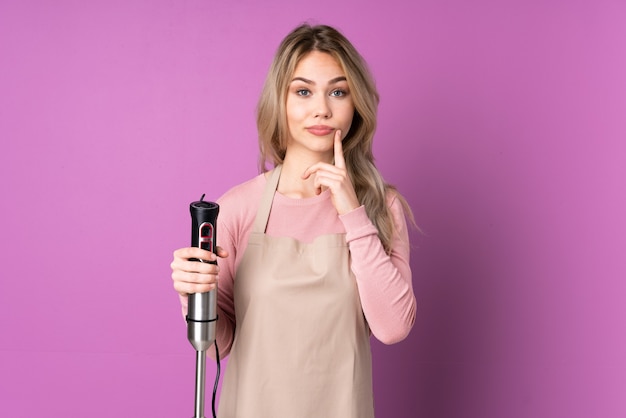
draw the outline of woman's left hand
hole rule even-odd
[[[306,180],[312,175],[314,176],[314,184],[319,194],[323,190],[330,189],[332,201],[339,215],[347,213],[359,207],[360,205],[353,186],[348,174],[344,157],[342,145],[341,131],[336,130],[334,140],[334,165],[321,162],[312,165],[303,173],[302,178]]]

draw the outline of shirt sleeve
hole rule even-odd
[[[351,269],[356,279],[364,315],[372,332],[377,339],[386,344],[392,344],[405,339],[414,324],[416,313],[416,300],[412,285],[412,275],[409,262],[410,250],[407,226],[402,205],[395,195],[391,195],[389,202],[395,228],[391,244],[391,252],[387,255],[379,238],[377,229],[368,217],[364,205],[340,217],[346,230],[346,238],[351,254]]]
[[[220,234],[218,237],[218,245],[228,252],[228,257],[223,259],[218,259],[218,265],[220,269],[218,276],[218,284],[217,307],[218,319],[216,329],[216,338],[218,345],[221,359],[229,354],[234,338],[235,323],[234,290],[235,261],[237,257],[237,248],[232,234],[227,225],[221,225]],[[207,351],[210,357],[215,359],[215,349]]]

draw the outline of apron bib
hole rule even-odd
[[[272,237],[265,234],[273,200],[280,176],[281,165],[274,169],[267,182],[246,251],[236,273],[234,284],[234,298],[236,321],[235,333],[220,398],[219,418],[368,418],[374,416],[371,370],[370,333],[361,308],[356,281],[350,269],[350,253],[343,234],[322,235],[309,244],[287,237]]]

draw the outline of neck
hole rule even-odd
[[[318,194],[314,184],[314,176],[310,176],[308,179],[302,179],[302,175],[306,169],[316,163],[321,162],[332,163],[332,155],[325,157],[319,154],[308,154],[290,153],[288,149],[283,162],[283,167],[281,172],[281,176],[277,190],[283,195],[294,198],[307,198],[312,197]]]

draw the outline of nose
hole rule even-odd
[[[322,96],[316,101],[315,106],[315,117],[318,118],[328,119],[332,116],[332,112],[326,97]]]

